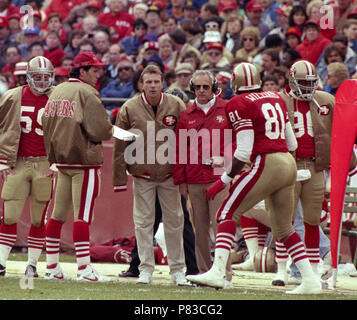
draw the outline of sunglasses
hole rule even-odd
[[[213,56],[216,57],[221,55],[221,53],[219,52],[209,52],[208,54],[209,56]]]
[[[118,68],[118,72],[124,71],[128,71],[132,68],[128,67],[124,67],[122,68]]]
[[[195,90],[200,90],[202,88],[207,91],[208,90],[211,88],[209,85],[195,85],[193,86]]]
[[[254,38],[243,38],[243,42],[246,41],[254,42],[252,41],[254,41]]]
[[[217,24],[206,24],[205,27],[208,28],[217,28],[220,26]]]

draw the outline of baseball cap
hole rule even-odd
[[[246,6],[246,11],[263,11],[263,9],[262,5],[259,1],[253,0],[252,0],[248,2]]]
[[[226,83],[232,79],[232,77],[230,73],[226,71],[220,71],[216,76],[216,78],[217,82],[222,83]]]
[[[164,0],[154,0],[152,3],[153,6],[156,6],[160,8],[161,9],[167,9],[167,5]]]
[[[124,67],[124,66],[133,67],[133,63],[130,59],[125,57],[125,58],[120,59],[118,63],[117,68]]]
[[[96,8],[100,10],[102,9],[102,3],[100,1],[96,0],[88,0],[87,4],[87,8],[88,7]]]
[[[298,29],[300,28],[294,27],[290,27],[286,33],[285,36],[291,35],[292,34],[298,36],[300,39],[302,35],[302,34],[300,30]]]
[[[234,0],[223,0],[219,1],[219,12],[222,12],[226,10],[233,9],[237,8],[238,6],[236,1]]]
[[[203,41],[204,43],[213,42],[222,42],[220,32],[216,31],[207,31],[204,33],[204,37]]]
[[[222,43],[218,42],[211,42],[207,44],[207,50],[212,49],[219,49],[217,50],[223,51],[224,47]]]
[[[24,62],[20,62],[16,63],[14,73],[15,76],[20,75],[26,75],[27,73],[27,68],[28,64],[25,60]]]
[[[278,9],[273,10],[279,14],[283,15],[287,17],[289,17],[289,15],[292,9],[292,6],[284,5],[286,6],[282,6]]]
[[[59,67],[55,68],[55,76],[69,76],[69,70],[65,67]]]
[[[193,67],[191,63],[183,62],[185,63],[179,63],[175,69],[175,71],[176,75],[183,74],[192,74],[194,71]]]
[[[0,27],[5,28],[3,27],[8,27],[9,25],[8,19],[5,17],[0,17]]]
[[[93,52],[80,52],[75,58],[73,62],[73,68],[78,68],[86,66],[93,66],[100,67],[104,67],[105,65],[101,60],[101,59],[96,56],[95,55]]]
[[[184,6],[184,8],[189,9],[194,9],[199,10],[198,6],[195,4],[193,0],[186,0]]]
[[[24,35],[29,35],[31,34],[40,35],[40,31],[38,27],[36,26],[27,26],[24,30]]]
[[[149,12],[155,12],[159,14],[160,14],[161,8],[157,7],[159,6],[152,5],[150,6],[149,6],[146,12],[147,15]]]
[[[158,50],[159,50],[159,45],[157,41],[148,41],[144,43],[144,51],[151,49]]]
[[[18,13],[14,13],[8,16],[8,20],[13,19],[21,20],[19,19],[21,19],[21,15]]]

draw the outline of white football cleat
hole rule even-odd
[[[71,277],[68,275],[62,272],[62,270],[59,264],[57,263],[55,267],[56,268],[46,268],[45,279],[65,280],[71,280]]]
[[[179,286],[194,286],[190,282],[186,280],[184,272],[179,272],[181,271],[177,272],[176,272],[171,275],[171,280],[172,284]]]
[[[108,282],[112,280],[108,277],[100,275],[94,268],[94,267],[89,264],[87,265],[86,265],[84,269],[78,270],[77,275],[77,281],[97,282]]]
[[[186,276],[186,279],[193,283],[195,283],[201,285],[209,286],[215,288],[221,289],[225,288],[225,275],[223,275],[219,272],[217,271],[213,268],[210,269],[210,270],[205,273],[197,275],[190,275]]]
[[[233,264],[232,267],[233,270],[248,271],[254,271],[254,259],[250,259],[249,257],[249,259],[241,263],[237,264]]]
[[[137,281],[136,280],[136,284],[151,284],[152,282],[152,275],[148,272],[141,272],[139,275],[139,277]]]
[[[305,279],[304,279],[300,285],[294,289],[289,291],[284,292],[287,294],[321,294],[322,292],[322,288],[320,280],[316,277]]]

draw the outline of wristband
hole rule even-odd
[[[225,184],[227,185],[228,184],[234,179],[230,177],[229,177],[226,172],[224,172],[221,177],[221,181]]]

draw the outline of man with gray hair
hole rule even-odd
[[[215,95],[218,85],[214,75],[209,70],[199,70],[194,73],[190,82],[191,89],[196,95],[193,105],[184,111],[179,119],[176,131],[176,161],[173,168],[174,184],[178,185],[181,195],[190,200],[193,212],[193,223],[195,227],[195,248],[197,263],[200,273],[208,271],[212,267],[210,229],[212,227],[215,235],[217,230],[216,213],[228,192],[228,188],[213,200],[207,200],[205,192],[220,176],[220,169],[214,169],[215,166],[223,166],[224,162],[225,140],[225,130],[229,131],[229,122],[225,113],[226,101]],[[232,273],[228,262],[227,267],[226,287],[231,286]]]

